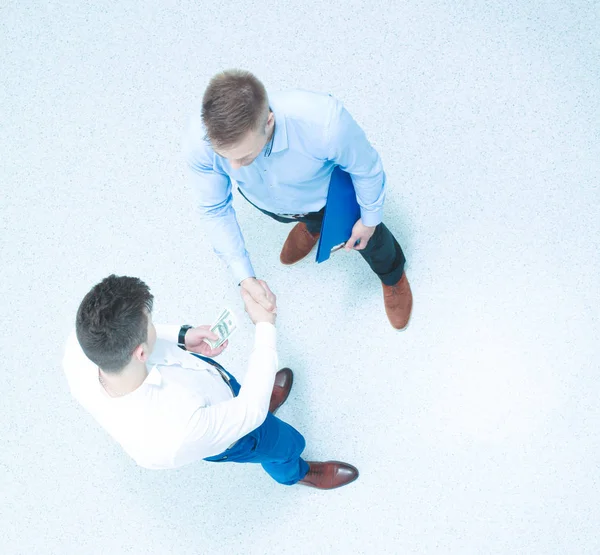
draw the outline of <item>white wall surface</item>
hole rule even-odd
[[[8,0],[0,4],[0,218],[1,266],[0,537],[4,554],[377,554],[600,554],[599,276],[600,188],[600,3],[591,1],[418,1],[158,2],[41,2]],[[63,346],[82,296],[109,273],[140,276],[156,296],[155,321],[209,323],[225,304],[242,311],[237,287],[200,232],[178,151],[185,120],[196,109],[210,75],[229,66],[251,69],[271,89],[303,88],[330,92],[343,100],[383,157],[389,185],[384,218],[406,251],[415,302],[412,322],[406,333],[395,333],[385,319],[380,284],[357,254],[340,253],[323,266],[306,261],[290,269],[279,264],[278,254],[289,228],[261,216],[236,195],[235,205],[256,270],[278,293],[280,361],[295,370],[294,391],[279,415],[306,434],[308,459],[344,459],[360,468],[360,480],[332,493],[277,485],[257,466],[201,463],[173,472],[152,472],[137,468],[70,397],[60,366]],[[242,378],[252,339],[252,326],[245,321],[221,362]]]

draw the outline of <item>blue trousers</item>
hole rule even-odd
[[[260,463],[265,471],[277,482],[286,485],[293,485],[303,478],[309,470],[308,463],[300,457],[305,447],[305,439],[298,431],[269,412],[263,424],[237,441],[231,448],[218,455],[203,459],[212,462]],[[197,357],[217,367],[227,374],[230,379],[230,384],[235,395],[239,393],[240,385],[234,377],[212,359],[193,353]]]

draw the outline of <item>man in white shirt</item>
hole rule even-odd
[[[89,290],[78,310],[75,331],[68,340],[63,365],[72,394],[140,466],[151,469],[176,468],[201,459],[213,462],[246,462],[261,463],[266,472],[278,482],[286,485],[301,484],[322,489],[333,489],[350,483],[358,477],[357,468],[339,461],[307,462],[300,457],[306,442],[299,432],[272,414],[286,401],[294,376],[289,368],[277,372],[278,362],[276,347],[275,313],[265,310],[243,289],[242,295],[248,315],[256,326],[255,347],[249,358],[248,370],[242,386],[223,368],[209,357],[218,356],[227,346],[227,342],[213,350],[204,340],[218,338],[205,326],[155,326],[152,321],[153,296],[147,285],[137,278],[111,275]],[[274,305],[276,299],[264,285]]]

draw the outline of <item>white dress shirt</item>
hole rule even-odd
[[[248,370],[238,396],[234,397],[230,388],[216,369],[177,346],[178,326],[156,326],[157,342],[147,364],[148,376],[139,388],[125,396],[111,397],[100,383],[98,367],[84,355],[74,331],[69,337],[63,361],[64,370],[73,396],[123,448],[140,466],[151,469],[175,468],[223,452],[233,443],[262,424],[266,418],[275,375],[278,368],[275,327],[268,323],[258,323],[256,327],[254,349],[250,356]]]

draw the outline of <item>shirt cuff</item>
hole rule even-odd
[[[156,334],[157,332],[157,338],[168,341],[176,343],[178,342],[179,331],[182,326],[163,324],[155,324]]]
[[[361,218],[362,222],[365,226],[374,227],[378,225],[382,222],[383,213],[383,209],[381,208],[374,211],[366,211],[361,208]]]
[[[230,263],[230,267],[236,280],[236,283],[239,284],[245,279],[249,277],[255,277],[255,273],[252,264],[247,256],[242,259]]]
[[[256,324],[255,337],[255,348],[260,347],[267,347],[276,350],[276,330],[275,326],[270,323],[266,322],[260,322]]]

